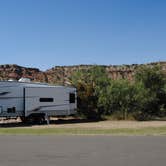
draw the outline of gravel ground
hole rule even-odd
[[[46,127],[64,128],[92,128],[96,129],[94,128],[101,129],[107,129],[124,128],[136,128],[153,127],[162,127],[166,126],[166,121],[151,121],[145,122],[129,121],[101,121],[99,122],[94,122],[80,123],[76,123],[68,124],[70,123],[66,124],[67,123],[63,124],[64,123],[60,124],[53,124],[46,126],[47,125],[41,126],[33,126],[36,128],[44,127],[48,128]]]

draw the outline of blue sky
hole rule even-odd
[[[0,64],[16,64],[24,66],[35,67],[39,68],[43,70],[50,68],[56,65],[67,65],[90,64],[101,64],[108,65],[140,63],[145,63],[157,61],[166,61],[166,0],[0,0]]]

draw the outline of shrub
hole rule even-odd
[[[102,108],[105,108],[103,104],[101,102],[99,105],[99,99],[105,94],[110,83],[110,80],[109,80],[104,67],[98,66],[94,66],[89,69],[85,70],[80,70],[76,72],[72,75],[71,80],[72,84],[77,88],[78,94],[78,105],[79,113],[84,116],[88,118],[100,118],[103,113],[104,115],[104,111],[106,111]]]
[[[111,86],[108,87],[107,96],[107,108],[110,108],[108,109],[107,110],[107,114],[117,115],[119,119],[124,119],[122,120],[128,119],[129,116],[129,114],[131,119],[131,116],[135,116],[141,109],[142,101],[143,96],[145,96],[142,84],[138,83],[134,83],[130,82],[127,80],[116,80],[111,82]]]
[[[80,70],[76,72],[72,75],[71,80],[72,84],[77,88],[78,94],[77,92],[78,98],[78,109],[80,114],[87,118],[101,118],[102,115],[111,115],[118,119],[124,119],[132,118],[140,120],[148,120],[154,117],[161,117],[166,116],[166,79],[165,75],[159,66],[144,66],[139,68],[136,72],[134,81],[129,81],[124,79],[118,80],[113,80],[109,79],[106,72],[104,67],[99,66],[95,66],[84,70]]]
[[[147,95],[143,98],[145,100],[143,104],[142,102],[142,109],[140,114],[140,118],[145,119],[149,119],[155,117],[161,117],[166,116],[166,89],[165,91],[166,81],[165,76],[166,76],[161,69],[161,67],[159,66],[150,67],[148,66],[144,66],[140,68],[139,68],[136,73],[135,76],[135,81],[141,83],[144,87],[144,92],[145,90]]]

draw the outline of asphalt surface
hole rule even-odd
[[[166,166],[166,137],[164,136],[121,136],[123,137],[117,136],[0,136],[0,166]]]

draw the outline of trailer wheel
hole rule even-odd
[[[46,115],[42,113],[39,114],[35,113],[36,114],[32,114],[27,117],[20,117],[20,118],[23,123],[38,124],[45,124],[47,122],[48,124],[46,117]]]
[[[45,121],[45,114],[41,113],[39,114],[32,114],[29,116],[28,117],[28,121],[33,124],[43,124]]]
[[[27,123],[28,119],[25,117],[20,117],[20,118],[23,123]]]

